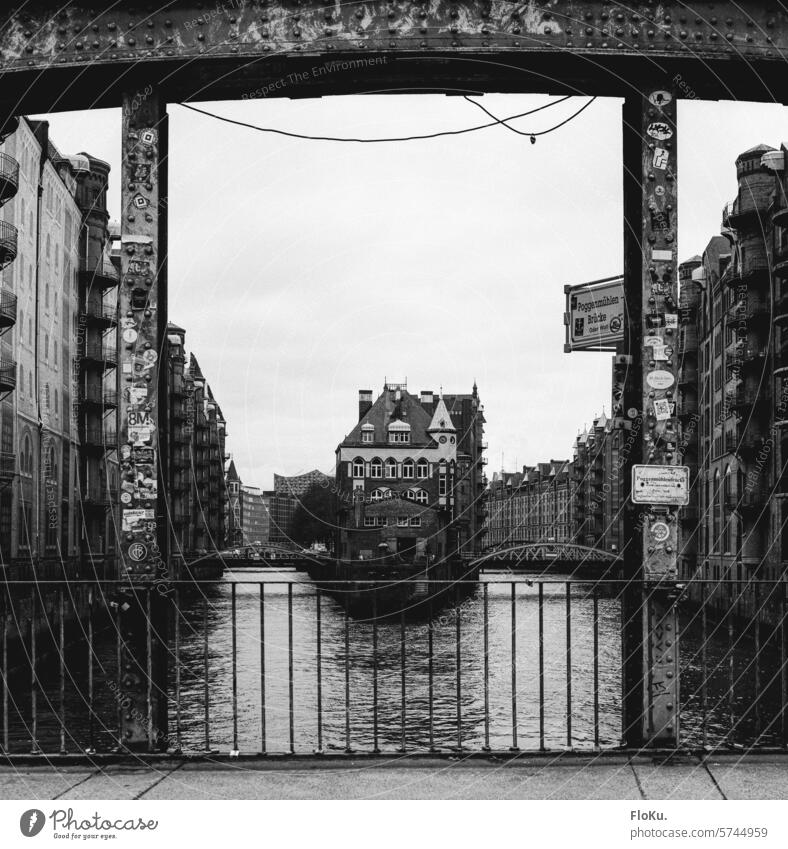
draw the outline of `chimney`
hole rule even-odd
[[[359,419],[360,421],[372,406],[372,390],[359,390]]]
[[[433,406],[434,404],[434,395],[432,390],[422,390],[420,394],[420,403],[431,416],[434,412]]]

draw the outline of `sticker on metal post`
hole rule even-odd
[[[686,506],[689,502],[689,467],[685,466],[650,465],[634,465],[632,471],[632,503],[639,504]]]

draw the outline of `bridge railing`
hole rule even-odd
[[[319,588],[298,574],[292,580],[181,582],[165,591],[170,614],[167,648],[169,664],[166,680],[146,681],[149,702],[167,694],[169,726],[151,729],[152,748],[172,753],[266,754],[375,753],[595,752],[619,747],[622,736],[621,582],[508,578],[428,586],[428,603],[412,601],[423,584],[335,583]],[[6,754],[111,753],[117,746],[120,713],[128,703],[118,662],[124,638],[116,613],[123,602],[123,584],[80,582],[7,583],[3,589],[0,746]],[[785,747],[786,737],[785,586],[780,583],[694,582],[681,589],[681,746],[693,749],[727,747]],[[368,594],[366,607],[346,604],[360,595]],[[400,604],[378,610],[394,593]],[[156,637],[149,622],[148,639]]]

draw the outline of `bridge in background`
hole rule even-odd
[[[601,549],[570,543],[525,543],[516,545],[497,547],[485,553],[480,557],[472,561],[472,565],[482,570],[492,569],[496,567],[515,568],[526,568],[534,566],[554,567],[558,569],[569,568],[573,571],[587,569],[599,573],[604,573],[616,565],[623,565],[621,556]]]

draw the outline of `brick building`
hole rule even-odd
[[[422,391],[418,397],[408,392],[406,384],[387,383],[375,401],[370,390],[359,391],[358,421],[336,450],[336,475],[339,503],[337,548],[340,558],[373,558],[382,544],[407,558],[419,553],[441,557],[478,552],[485,529],[483,433],[484,415],[475,384],[470,395],[436,395],[431,391]]]
[[[106,194],[109,165],[86,154],[63,156],[49,137],[48,122],[19,119],[4,138],[0,167],[0,266],[3,270],[0,300],[0,554],[5,565],[17,559],[21,565],[46,558],[57,564],[82,559],[101,572],[112,569],[115,540],[112,491],[118,488],[118,470],[115,441],[118,380],[116,314],[118,273],[111,259]]]
[[[168,379],[170,405],[169,454],[169,517],[172,529],[172,554],[187,557],[200,552],[214,552],[226,546],[226,525],[228,493],[224,470],[225,458],[226,423],[220,409],[193,353],[187,358],[185,346],[185,331],[176,325],[168,324],[167,342],[169,374]]]
[[[788,302],[788,187],[786,183],[786,150],[759,145],[741,154],[735,162],[738,184],[737,198],[723,209],[722,234],[711,239],[702,256],[690,259],[680,267],[682,318],[681,346],[682,366],[679,382],[679,403],[684,459],[693,473],[690,507],[682,511],[683,545],[681,576],[716,580],[777,579],[783,575],[788,558],[788,474],[784,473],[788,454]]]
[[[488,492],[488,533],[485,540],[489,547],[503,547],[528,543],[567,542],[572,538],[571,489],[570,479],[571,465],[568,460],[552,460],[548,463],[540,463],[535,466],[524,466],[522,472],[503,472],[494,474]]]

